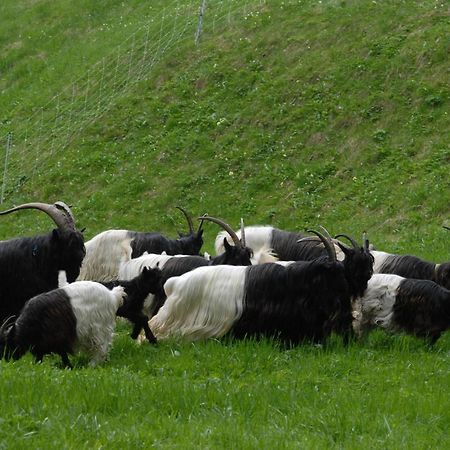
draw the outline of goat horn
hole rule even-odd
[[[243,218],[241,218],[241,242],[243,247],[247,247],[246,246],[245,230]]]
[[[16,211],[23,209],[37,209],[42,211],[49,215],[53,220],[57,226],[61,231],[65,231],[69,230],[74,231],[75,229],[75,223],[73,215],[70,210],[70,209],[65,203],[61,202],[57,202],[53,205],[39,202],[32,203],[28,203],[20,205],[5,211],[0,212],[0,215],[4,215]]]
[[[333,261],[337,261],[336,252],[334,246],[331,241],[330,238],[324,236],[324,235],[317,231],[313,230],[307,230],[308,232],[313,233],[321,240],[328,253],[329,258]],[[322,228],[326,231],[323,227]]]
[[[443,228],[449,230],[450,230],[450,227],[444,225]]]
[[[194,227],[193,223],[192,218],[187,212],[184,208],[177,206],[175,207],[180,210],[184,215],[187,221],[189,226],[189,230],[191,234],[194,234]]]
[[[200,217],[199,216],[198,220],[208,220],[217,224],[223,228],[229,234],[233,241],[236,247],[243,247],[243,245],[234,231],[230,226],[221,220],[207,215],[205,215]]]
[[[198,226],[197,234],[202,230],[204,222],[203,218],[207,216],[206,212],[202,217],[198,218],[200,221],[199,228]]]
[[[335,236],[336,239],[340,237],[343,237],[349,240],[351,243],[354,249],[358,249],[359,247],[358,243],[352,237],[345,234],[340,234]]]
[[[61,210],[71,219],[73,223],[75,223],[75,219],[72,212],[70,208],[65,202],[61,201],[58,201],[54,203],[54,206]]]

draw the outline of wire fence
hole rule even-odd
[[[193,0],[181,3],[177,0],[162,10],[157,17],[153,17],[133,32],[110,53],[88,68],[83,76],[71,82],[42,106],[36,106],[34,113],[25,119],[21,113],[16,120],[14,112],[10,113],[11,120],[7,124],[0,127],[0,159],[3,163],[2,184],[0,192],[0,203],[4,202],[10,194],[19,192],[23,185],[34,178],[40,176],[50,158],[58,165],[58,160],[76,136],[82,136],[87,127],[101,118],[117,101],[121,97],[132,90],[135,85],[151,76],[153,68],[171,49],[189,40],[199,45],[201,41],[221,29],[232,26],[234,19],[241,18],[265,4],[267,0]]]

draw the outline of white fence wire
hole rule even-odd
[[[266,3],[266,0],[193,0],[184,2],[176,1],[162,10],[158,16],[151,19],[129,35],[127,39],[119,44],[112,53],[106,55],[88,69],[85,75],[73,81],[42,106],[36,106],[35,112],[26,118],[14,119],[14,111],[10,112],[11,121],[5,125],[0,125],[0,159],[3,163],[3,170],[0,203],[4,202],[11,193],[20,191],[21,186],[29,180],[41,175],[41,169],[49,158],[57,160],[71,143],[75,136],[82,136],[87,127],[103,116],[115,103],[121,97],[132,90],[135,84],[146,79],[151,75],[153,67],[174,47],[190,39],[197,44],[220,28],[232,26],[234,18],[241,18]]]

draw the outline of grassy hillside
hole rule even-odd
[[[208,1],[200,44],[193,43],[200,0],[189,1],[1,0],[0,9],[0,176],[4,168],[7,132],[14,132],[4,208],[20,202],[63,200],[72,205],[79,225],[88,237],[109,228],[163,231],[170,236],[186,225],[174,206],[181,205],[196,214],[207,212],[237,225],[241,216],[250,224],[264,223],[295,231],[323,224],[334,233],[347,233],[359,238],[365,230],[377,248],[414,254],[436,260],[448,260],[448,217],[450,145],[449,132],[449,43],[450,7],[443,0],[400,0]],[[75,357],[75,371],[60,371],[58,358],[47,358],[42,365],[34,365],[29,356],[16,363],[0,362],[0,448],[325,448],[448,448],[449,333],[432,350],[417,339],[374,332],[367,341],[344,347],[336,337],[326,346],[303,345],[287,351],[270,342],[161,343],[158,347],[137,346],[128,338],[129,327],[121,324],[108,363],[92,370],[82,356]],[[0,240],[49,230],[49,219],[33,211],[0,219]],[[217,229],[208,224],[204,249],[210,251]]]
[[[206,212],[223,217],[235,225],[242,215],[248,223],[270,223],[288,229],[301,229],[321,223],[335,232],[347,232],[360,236],[364,229],[379,247],[445,258],[448,248],[437,243],[449,237],[440,226],[448,221],[447,164],[450,159],[448,105],[448,5],[440,2],[307,1],[303,2],[248,2],[231,21],[208,29],[208,13],[218,12],[213,2],[205,14],[205,32],[199,47],[190,36],[165,54],[146,79],[119,97],[110,110],[84,129],[79,130],[66,149],[53,155],[39,173],[7,197],[6,205],[36,198],[48,201],[62,198],[74,205],[80,224],[87,227],[87,237],[110,227],[174,230],[177,224],[172,207],[180,203],[196,213]],[[123,11],[123,3],[111,1],[106,5],[85,1],[75,6],[70,2],[53,9],[52,2],[38,2],[30,8],[27,2],[8,2],[1,20],[7,22],[2,45],[14,47],[13,37],[33,18],[48,32],[32,36],[22,55],[11,52],[2,89],[10,103],[18,94],[26,104],[43,86],[47,98],[79,75],[78,62],[83,59],[84,68],[118,44],[115,32],[125,33],[124,21],[137,28],[138,19],[145,21],[152,10],[137,2]],[[24,231],[34,218],[5,219],[3,237]],[[19,66],[29,64],[32,53],[46,52],[45,60],[25,73]],[[62,30],[69,39],[56,38]],[[22,18],[19,4],[28,12]],[[21,20],[7,20],[17,13]]]

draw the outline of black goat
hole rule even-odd
[[[68,206],[62,202],[58,202],[53,205],[41,203],[32,203],[24,204],[0,213],[5,214],[22,209],[37,209],[49,215],[57,225],[57,229],[45,235],[12,239],[0,242],[0,323],[12,315],[17,316],[27,301],[38,294],[58,288],[58,273],[62,270],[66,272],[67,280],[72,283],[78,277],[85,252],[84,241],[82,233],[76,229],[73,216]]]
[[[162,288],[161,281],[161,270],[158,268],[150,268],[144,267],[143,271],[137,276],[131,280],[121,280],[109,282],[102,282],[103,285],[110,289],[117,286],[121,286],[125,289],[126,297],[124,303],[117,311],[117,316],[128,319],[133,325],[133,330],[131,334],[132,339],[136,339],[143,328],[147,339],[151,343],[156,343],[156,339],[148,326],[149,317],[143,312],[143,308],[145,300],[149,294],[157,295]]]

